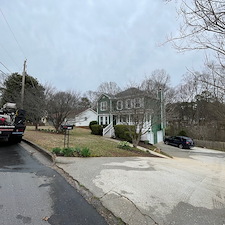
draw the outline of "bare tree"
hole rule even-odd
[[[114,95],[120,92],[121,90],[121,88],[114,82],[105,82],[101,84],[100,84],[97,89],[96,91],[90,91],[86,92],[85,96],[89,99],[91,103],[91,106],[94,110],[97,106],[97,101],[100,95],[104,93],[111,95]]]
[[[97,92],[101,94],[104,93],[111,94],[109,95],[114,95],[120,92],[121,90],[121,88],[114,82],[105,82],[101,84],[100,84],[98,88],[97,87]]]
[[[173,42],[175,47],[180,51],[202,49],[210,49],[215,53],[222,65],[224,64],[225,56],[225,9],[224,0],[198,0],[186,1],[182,0],[180,5],[178,12],[182,18],[183,22],[180,27],[180,33],[178,37],[170,37],[169,40]]]
[[[77,93],[70,91],[66,91],[68,92],[57,92],[49,93],[47,104],[48,106],[47,110],[48,114],[48,118],[53,124],[53,125],[58,132],[61,125],[66,118],[77,106],[79,102],[79,93]]]

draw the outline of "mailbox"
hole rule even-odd
[[[61,125],[61,129],[64,130],[72,130],[74,126],[75,125],[70,125],[64,124],[66,125]]]

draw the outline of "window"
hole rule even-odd
[[[100,125],[103,125],[103,117],[101,115],[100,120]]]
[[[134,106],[135,104],[135,108],[140,108],[141,106],[141,99],[140,98],[136,98],[134,102],[135,102]]]
[[[107,109],[107,103],[108,102],[104,101],[100,103],[100,110],[102,111],[106,111]]]
[[[118,102],[117,100],[117,110],[122,110],[123,108],[123,103],[120,99]]]
[[[127,99],[126,102],[126,107],[127,109],[131,109],[132,108],[132,104],[131,99]]]
[[[105,117],[105,123],[107,126],[108,122],[108,117]]]

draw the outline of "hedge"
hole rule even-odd
[[[115,132],[115,134],[116,138],[127,141],[132,142],[132,138],[131,138],[135,133],[135,126],[127,125],[116,125],[114,126]]]
[[[89,126],[90,130],[92,125],[97,125],[99,123],[96,121],[91,121],[89,124]]]
[[[91,130],[92,132],[91,133],[95,135],[102,135],[103,131],[103,126],[99,125],[95,124],[97,125],[91,125]]]

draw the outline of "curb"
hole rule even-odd
[[[79,194],[81,194],[86,201],[94,207],[97,211],[105,220],[109,225],[116,225],[114,224],[126,225],[121,218],[117,217],[109,210],[102,204],[101,200],[97,199],[87,188],[83,186],[75,179],[68,173],[61,168],[61,167],[56,164],[61,162],[59,158],[57,161],[57,157],[55,155],[41,147],[32,142],[25,139],[21,140],[26,143],[38,151],[46,156],[49,160],[53,162],[53,165],[57,168],[57,172],[66,179],[66,180],[70,185],[76,189]]]
[[[54,156],[51,152],[50,152],[41,147],[34,143],[23,138],[22,141],[23,141],[28,144],[32,147],[45,155],[49,160],[53,162],[54,165],[56,160],[55,154]]]

